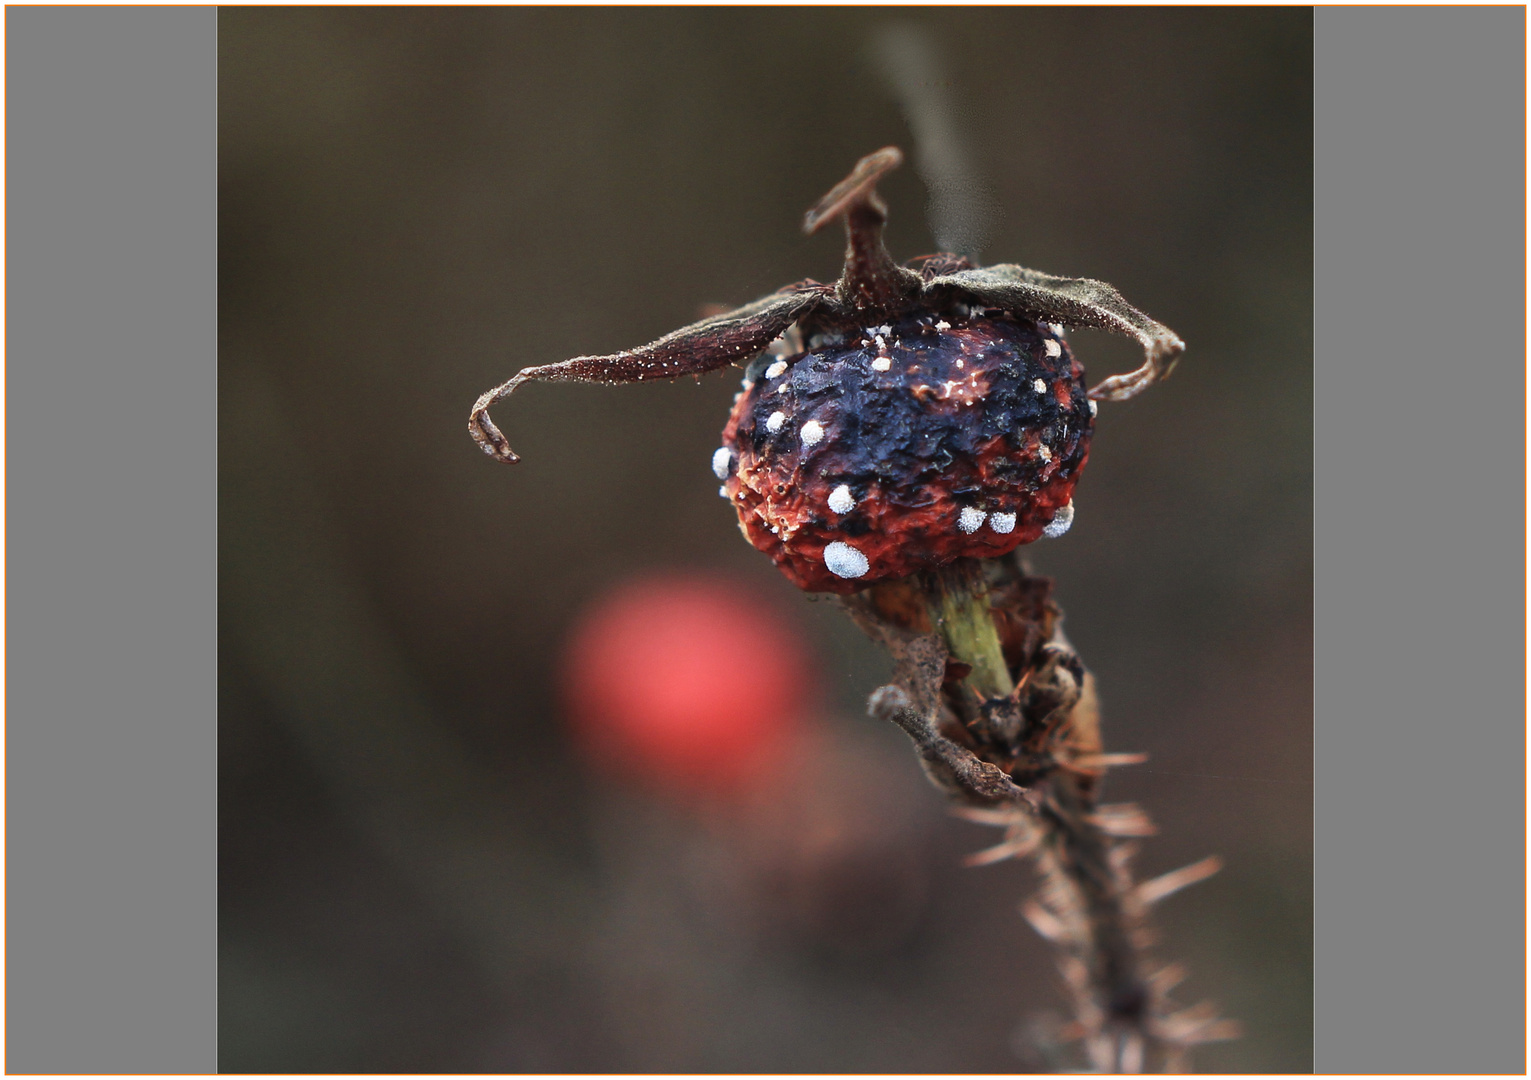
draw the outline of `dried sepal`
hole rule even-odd
[[[470,413],[469,432],[485,453],[504,463],[519,461],[486,410],[528,381],[607,383],[626,383],[704,374],[735,362],[748,361],[822,302],[832,288],[808,280],[734,310],[695,322],[640,348],[609,355],[577,357],[560,363],[525,368],[506,382],[480,396]]]
[[[1137,339],[1146,351],[1144,364],[1132,372],[1107,378],[1089,392],[1094,400],[1125,401],[1169,375],[1186,347],[1177,334],[1126,302],[1115,288],[1097,280],[1058,277],[1012,264],[999,264],[978,269],[965,270],[934,278],[926,284],[927,293],[963,292],[989,305],[1067,325],[1089,327]]]
[[[881,234],[887,219],[887,209],[875,189],[881,176],[902,164],[903,154],[897,147],[888,146],[861,159],[846,178],[839,183],[806,213],[802,229],[811,235],[836,218],[843,219],[848,239],[844,268],[836,290],[836,299],[851,313],[881,313],[905,304],[920,293],[922,283],[920,275],[897,264],[886,250]]]

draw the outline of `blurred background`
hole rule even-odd
[[[914,136],[871,43],[889,23],[911,24],[942,65],[932,91],[954,109],[984,190],[984,258],[1107,280],[1189,343],[1174,379],[1131,403],[1103,406],[1071,533],[1029,550],[1035,569],[1055,577],[1070,636],[1100,681],[1108,748],[1152,757],[1110,776],[1107,799],[1139,801],[1162,828],[1139,860],[1145,877],[1219,852],[1226,871],[1160,908],[1161,954],[1191,966],[1181,1000],[1215,999],[1248,1035],[1198,1053],[1203,1071],[1311,1070],[1311,12],[1306,9],[228,9],[220,17],[220,1068],[226,1071],[1012,1072],[1043,1067],[1023,1035],[1032,1017],[1064,1004],[1049,952],[1016,912],[1033,885],[1023,864],[962,869],[961,858],[997,837],[949,816],[899,732],[865,718],[864,700],[890,669],[834,605],[802,596],[741,538],[709,467],[738,376],[624,387],[531,385],[494,414],[524,462],[500,467],[477,450],[464,427],[474,397],[524,366],[635,346],[695,319],[703,303],[740,304],[802,277],[836,277],[842,237],[801,235],[800,215],[866,152]],[[935,249],[921,176],[909,165],[883,183],[896,258]],[[644,715],[720,717],[715,758],[681,759],[674,738],[643,741]],[[1133,343],[1079,331],[1073,345],[1095,380],[1138,363]]]

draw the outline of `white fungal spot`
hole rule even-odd
[[[837,514],[845,514],[854,508],[856,504],[847,484],[842,484],[833,490],[827,500],[829,508]]]
[[[955,366],[960,369],[964,368],[964,360],[958,357],[955,361]]]
[[[764,373],[766,378],[770,379],[774,379],[785,373],[788,367],[787,363],[784,360],[778,359],[769,366]]]
[[[712,460],[712,469],[715,475],[721,480],[726,479],[732,458],[732,452],[727,447],[721,447],[715,451]]]
[[[866,574],[869,568],[869,562],[863,554],[846,543],[835,541],[827,545],[824,550],[824,561],[827,568],[833,573],[841,578],[852,579],[858,578]]]
[[[887,346],[884,338],[880,335],[874,335],[874,340],[879,352],[886,352]]]
[[[1043,379],[1038,378],[1033,381],[1032,387],[1035,393],[1039,395],[1045,395],[1047,392],[1047,384]]]
[[[868,328],[868,333],[881,337],[885,337],[891,334],[891,325],[885,324],[880,326]]]
[[[769,432],[774,434],[781,430],[786,418],[784,412],[778,410],[772,413],[768,418],[766,423],[766,427]]]
[[[1091,417],[1096,417],[1098,413],[1098,406],[1096,400],[1088,400],[1088,406]]]
[[[881,372],[885,372],[891,369],[891,358],[883,356],[872,361],[871,366],[874,370]]]
[[[754,388],[755,382],[747,378],[741,379],[741,386],[743,390],[748,391]]]
[[[951,329],[951,325],[944,320],[940,320],[935,323],[935,329],[938,331],[943,331]]]
[[[1044,463],[1051,462],[1053,456],[1049,447],[1044,444],[1038,446],[1038,454]]]
[[[803,446],[813,446],[822,440],[824,436],[824,430],[821,424],[815,420],[810,420],[801,427],[800,436]]]
[[[1051,358],[1057,358],[1061,356],[1062,351],[1060,343],[1054,339],[1050,339],[1045,342],[1044,348],[1047,356]]]
[[[729,498],[728,492],[726,486],[720,486],[718,493],[719,497],[726,499]]]
[[[1058,538],[1068,531],[1072,524],[1075,512],[1073,501],[1071,499],[1068,504],[1056,512],[1052,520],[1043,530],[1043,536],[1050,539]]]
[[[1054,335],[1060,337],[1064,334],[1065,329],[1061,324],[1053,323],[1048,323],[1049,328]]]
[[[964,507],[960,513],[958,521],[958,529],[967,534],[971,534],[977,531],[984,523],[987,517],[985,512],[973,507]]]
[[[1018,517],[1015,513],[1006,513],[996,512],[989,515],[989,525],[994,532],[1001,534],[1008,534],[1013,531]]]

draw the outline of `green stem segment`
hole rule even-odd
[[[954,567],[936,574],[931,605],[931,616],[953,659],[970,666],[971,671],[964,681],[982,698],[990,699],[1010,696],[1015,685],[1005,660],[988,597],[988,585],[975,567]]]

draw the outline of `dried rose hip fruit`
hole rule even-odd
[[[1053,528],[1061,534],[1071,519],[1071,493],[1087,455],[1093,415],[1080,368],[1055,329],[1032,319],[953,311],[906,317],[793,356],[753,363],[713,461],[749,541],[772,557],[789,579],[806,590],[846,592],[956,559],[1002,555]]]
[[[1060,536],[1073,521],[1072,491],[1087,457],[1097,400],[1124,401],[1170,373],[1185,346],[1173,332],[1127,304],[1113,288],[1098,281],[1055,277],[1009,264],[978,269],[962,256],[941,253],[898,266],[882,246],[886,209],[874,190],[877,179],[902,161],[901,152],[891,146],[867,157],[807,215],[806,232],[842,217],[848,238],[845,271],[834,285],[805,280],[737,310],[698,322],[637,350],[529,368],[479,398],[469,419],[470,432],[485,452],[504,462],[518,461],[486,410],[526,380],[624,382],[702,373],[733,363],[748,363],[744,384],[712,463],[747,537],[804,590],[845,593],[968,557],[994,557],[1043,536]],[[1134,337],[1146,348],[1144,365],[1086,391],[1083,370],[1063,341],[1064,326],[1088,326]]]

